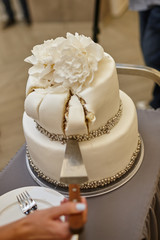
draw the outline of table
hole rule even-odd
[[[140,168],[134,177],[127,183],[116,190],[101,196],[90,198],[88,200],[88,220],[84,231],[80,237],[81,240],[132,240],[147,239],[156,240],[160,239],[160,183],[159,179],[160,175],[160,110],[138,110],[139,131],[143,139],[145,152],[144,159]],[[25,144],[21,148],[6,167],[0,174],[0,195],[16,188],[27,186],[36,186],[37,184],[31,177],[27,169],[25,161]]]

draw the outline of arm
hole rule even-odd
[[[56,239],[57,240],[68,240],[71,238],[71,234],[69,230],[69,225],[67,221],[63,222],[60,220],[60,216],[64,215],[65,216],[83,211],[86,206],[86,203],[81,204],[77,204],[69,202],[67,202],[58,207],[54,207],[44,210],[37,211],[27,216],[20,220],[16,221],[13,223],[0,227],[0,233],[1,239],[6,240],[15,240],[19,239],[26,240],[52,240]],[[84,224],[86,220],[86,211],[84,211]],[[84,199],[83,202],[85,201]]]

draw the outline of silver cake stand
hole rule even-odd
[[[136,174],[140,167],[142,163],[144,154],[144,146],[142,138],[141,139],[141,148],[139,153],[131,169],[124,175],[120,178],[114,182],[110,184],[103,187],[99,187],[92,189],[82,189],[81,191],[81,195],[88,198],[89,197],[93,197],[102,195],[110,192],[117,189],[125,184]],[[42,178],[38,176],[38,175],[30,165],[28,158],[26,154],[26,162],[28,170],[31,176],[35,181],[37,184],[44,187],[48,187],[58,191],[66,197],[68,197],[68,189],[64,187],[60,187],[51,183],[48,182]]]

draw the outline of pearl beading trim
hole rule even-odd
[[[67,136],[62,134],[57,134],[51,133],[46,130],[35,121],[36,123],[36,127],[40,132],[46,136],[52,141],[58,141],[64,144],[66,143],[68,139],[73,139],[79,141],[77,142],[87,141],[95,138],[105,134],[109,134],[111,129],[118,123],[120,118],[122,114],[122,101],[120,101],[120,104],[118,112],[115,115],[115,116],[108,120],[106,124],[104,126],[100,127],[96,130],[90,131],[89,134],[79,135],[71,135]]]
[[[114,175],[110,177],[104,178],[100,180],[97,180],[84,183],[80,185],[80,188],[83,190],[91,189],[95,189],[99,187],[104,187],[116,181],[126,174],[133,166],[136,160],[141,148],[141,140],[140,136],[138,136],[138,140],[137,147],[132,156],[129,163],[128,164],[124,169],[118,172]],[[26,152],[29,163],[34,172],[36,173],[39,178],[41,178],[49,183],[54,185],[57,187],[68,188],[68,185],[53,179],[45,175],[39,168],[35,166],[30,155],[27,146],[26,148]]]

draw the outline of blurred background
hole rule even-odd
[[[29,18],[24,18],[24,14],[20,0],[11,0],[12,5],[15,18],[13,23],[9,24],[8,20],[8,16],[5,9],[3,1],[0,1],[0,171],[7,164],[25,142],[22,126],[22,117],[24,109],[25,92],[25,88],[28,76],[28,70],[30,65],[24,62],[24,59],[31,54],[31,50],[34,45],[44,43],[42,41],[61,36],[65,36],[67,32],[83,34],[93,38],[93,30],[95,15],[95,11],[96,1],[94,0],[30,0],[26,1],[28,5],[29,14]],[[137,12],[129,11],[128,0],[101,0],[99,12],[99,28],[100,32],[97,36],[99,42],[107,53],[113,57],[116,63],[125,63],[143,65],[144,63],[139,42],[139,34],[138,17]],[[139,100],[149,100],[151,97],[151,90],[153,85],[152,81],[137,77],[127,76],[120,76],[119,79],[120,88],[130,96],[136,104]]]

